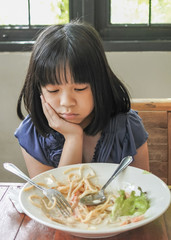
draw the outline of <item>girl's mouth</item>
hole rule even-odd
[[[66,120],[70,120],[75,119],[78,115],[79,114],[69,113],[64,113],[60,114],[61,118],[65,119]]]

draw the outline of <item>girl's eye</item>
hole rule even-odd
[[[54,90],[46,90],[50,93],[55,93],[59,91],[58,89]]]
[[[83,91],[87,89],[87,87],[83,87],[85,88],[75,88],[76,91]]]

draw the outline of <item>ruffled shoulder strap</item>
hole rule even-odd
[[[146,142],[148,135],[143,125],[142,121],[137,112],[131,110],[127,113],[119,114],[110,120],[109,124],[106,127],[103,132],[103,140],[100,147],[97,160],[99,162],[108,162],[119,163],[123,157],[127,156],[128,155],[134,156],[136,153],[136,149]]]

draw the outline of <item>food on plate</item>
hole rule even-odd
[[[38,183],[48,188],[54,188],[61,192],[68,201],[72,208],[71,217],[66,217],[62,215],[56,206],[55,202],[50,202],[45,196],[34,194],[34,186],[30,186],[24,189],[24,191],[30,191],[29,199],[34,206],[41,208],[42,212],[50,219],[60,224],[66,225],[72,227],[79,227],[82,229],[99,229],[101,228],[119,226],[142,220],[146,211],[150,206],[150,202],[148,198],[146,193],[139,188],[139,193],[137,194],[134,190],[129,193],[122,189],[118,191],[114,190],[106,191],[107,200],[102,204],[95,206],[87,206],[83,204],[79,201],[82,197],[91,193],[95,193],[99,191],[102,187],[98,184],[98,180],[94,171],[89,165],[83,165],[80,167],[72,168],[72,167],[64,171],[64,175],[68,176],[64,183],[59,181],[54,175],[50,174],[48,183],[49,181],[52,184]]]
[[[144,216],[143,215],[147,210],[150,206],[150,201],[147,196],[147,193],[142,191],[142,190],[139,186],[138,188],[141,194],[137,195],[136,195],[135,191],[133,191],[129,194],[127,194],[124,190],[120,190],[119,192],[120,196],[116,198],[115,202],[113,207],[111,216],[115,219],[122,216],[133,216],[133,219],[132,217],[128,217],[122,224],[122,225],[137,221],[141,220]]]

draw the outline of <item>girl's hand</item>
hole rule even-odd
[[[42,94],[41,96],[41,100],[43,109],[43,111],[47,119],[49,126],[53,129],[59,132],[67,139],[67,138],[72,136],[73,137],[79,135],[83,135],[83,129],[77,124],[71,123],[66,121],[60,117],[59,116],[53,108],[46,102]]]

